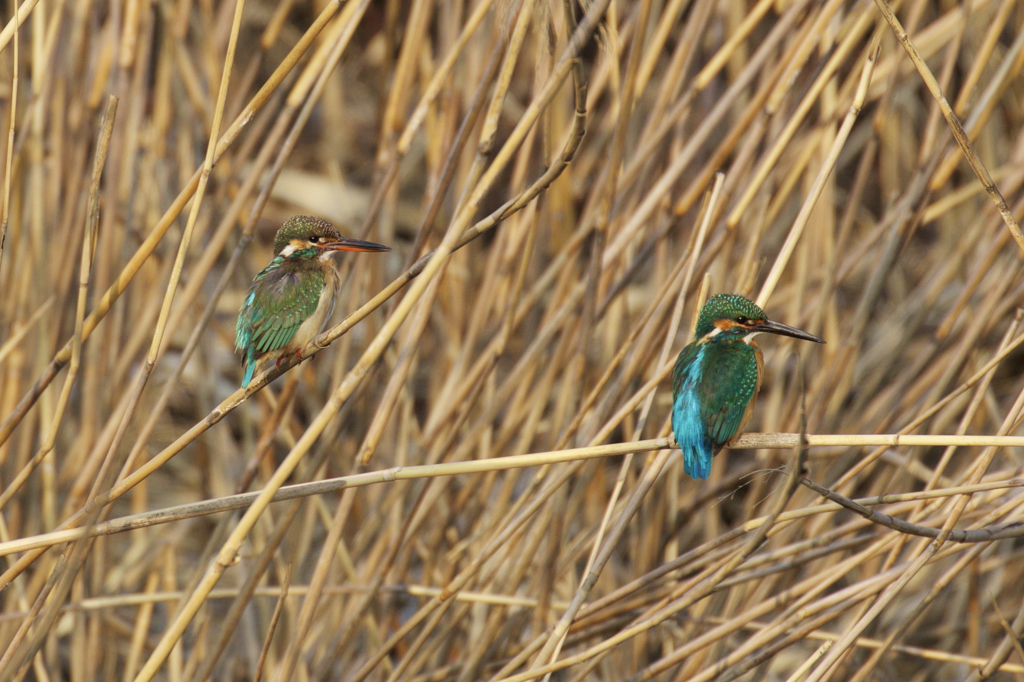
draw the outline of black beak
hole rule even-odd
[[[818,343],[826,343],[823,339],[806,332],[784,324],[770,320],[766,321],[752,328],[760,332],[766,332]]]
[[[392,250],[389,247],[371,242],[343,237],[336,240],[322,244],[320,247],[326,250],[341,251],[370,252],[384,252]]]

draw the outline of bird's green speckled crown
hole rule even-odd
[[[274,251],[275,255],[280,254],[293,239],[303,241],[307,241],[310,236],[318,236],[324,241],[333,241],[339,239],[341,236],[338,230],[328,222],[320,218],[308,216],[294,216],[283,223],[275,236]]]
[[[752,321],[757,320],[762,321],[767,320],[766,314],[755,303],[744,297],[734,294],[723,294],[712,296],[702,307],[699,315],[695,334],[697,339],[702,338],[713,330],[715,320],[732,319],[742,316]]]

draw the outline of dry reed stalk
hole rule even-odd
[[[970,141],[960,121],[948,103],[931,71],[885,0],[876,0],[876,4],[907,52],[930,92],[937,102],[968,162],[999,212],[1019,247],[1024,252],[1024,237],[1013,215]],[[1024,32],[1013,54],[1020,54],[1021,46],[1024,46]]]
[[[1022,210],[1024,32],[1015,2],[978,0],[878,4],[684,0],[592,4],[470,1],[296,3],[292,0],[92,3],[12,2],[0,39],[0,102],[7,110],[0,299],[0,580],[2,676],[30,679],[308,679],[454,681],[537,678],[563,668],[571,679],[867,679],[879,675],[934,680],[1020,672],[1014,638],[1024,622],[1017,536],[1021,519],[1020,318],[1024,281],[1010,236]],[[824,336],[820,349],[766,340],[766,377],[750,432],[717,458],[708,482],[686,479],[668,438],[668,374],[703,299],[719,291],[760,292],[771,316]],[[268,261],[270,235],[289,214],[330,211],[344,231],[386,241],[396,252],[384,258],[343,260],[342,319],[302,353],[237,390],[233,319],[249,277]],[[801,395],[807,394],[807,481],[778,515],[780,450],[797,446]],[[984,181],[964,167],[939,115],[962,123]],[[103,165],[94,133],[110,95],[120,102]],[[980,193],[999,185],[1002,213]]]
[[[18,31],[14,30],[14,66],[11,83],[11,100],[9,108],[9,116],[7,150],[5,165],[4,178],[3,210],[0,219],[0,263],[2,263],[3,249],[6,239],[9,222],[9,212],[11,193],[12,160],[15,140],[15,121],[17,105],[18,79],[18,50],[19,46]],[[15,2],[13,24],[20,27],[20,11],[17,3]]]

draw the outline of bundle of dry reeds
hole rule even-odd
[[[1024,4],[1014,0],[408,0],[112,0],[9,0],[0,39],[2,250],[0,254],[0,680],[502,680],[943,680],[1016,679],[1024,670],[1022,451],[1024,240],[1014,219],[1024,209]],[[715,459],[710,481],[690,481],[669,436],[670,370],[703,299],[722,290],[749,295],[775,318],[825,337],[825,347],[769,338],[762,392],[749,433]],[[387,257],[346,257],[339,312],[316,344],[237,389],[242,370],[233,350],[235,316],[251,277],[270,260],[273,231],[292,214],[313,214],[394,249]]]

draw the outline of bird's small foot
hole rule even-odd
[[[279,370],[282,362],[285,356],[280,356],[276,361],[275,366],[275,370]]]

